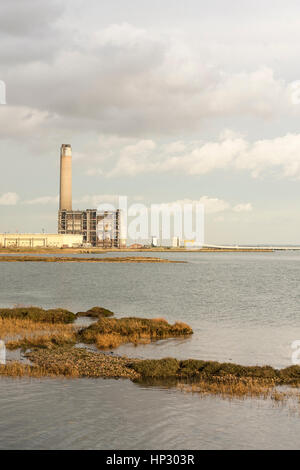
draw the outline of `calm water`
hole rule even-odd
[[[300,252],[285,253],[218,253],[206,254],[186,253],[161,254],[157,256],[189,261],[185,264],[86,264],[0,263],[0,306],[12,306],[16,304],[35,305],[48,308],[61,306],[76,312],[97,305],[105,306],[120,316],[164,317],[169,321],[183,320],[192,326],[195,333],[191,339],[162,341],[152,345],[135,347],[123,346],[117,352],[138,357],[156,357],[175,356],[238,362],[242,364],[270,364],[279,368],[291,365],[291,343],[300,338],[300,319],[299,310]],[[195,448],[298,448],[300,428],[300,417],[291,414],[287,409],[274,407],[269,401],[246,400],[229,402],[210,397],[203,399],[174,390],[141,387],[124,380],[14,380],[1,378],[0,383],[0,448]]]

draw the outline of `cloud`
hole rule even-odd
[[[143,173],[145,168],[145,162],[149,169],[155,169],[155,165],[148,160],[148,156],[153,152],[156,147],[155,143],[151,140],[141,140],[134,144],[126,146],[121,152],[120,158],[119,158],[115,167],[112,171],[108,173],[108,176],[112,176],[126,174],[133,176],[139,173]]]
[[[233,211],[236,212],[249,212],[253,210],[252,204],[250,203],[247,203],[243,204],[237,204],[237,205],[233,207]]]
[[[244,137],[227,130],[215,141],[206,141],[175,142],[167,144],[160,144],[152,140],[138,140],[134,143],[123,148],[111,146],[109,159],[102,161],[101,174],[111,177],[120,176],[135,176],[139,174],[156,173],[176,173],[194,176],[203,175],[219,170],[247,171],[255,178],[270,175],[277,178],[282,177],[293,179],[300,179],[300,134],[290,134],[272,139],[267,139],[250,142]],[[89,175],[97,174],[97,167],[90,167],[88,171]]]
[[[0,138],[7,139],[11,138],[13,139],[32,138],[33,133],[40,131],[42,127],[49,123],[50,118],[49,113],[28,107],[20,106],[10,106],[6,105],[0,107]]]
[[[2,194],[0,197],[0,205],[5,205],[9,206],[12,205],[16,205],[19,199],[19,195],[17,193],[13,192],[9,192]]]
[[[23,65],[37,61],[48,61],[56,54],[61,47],[60,41],[64,35],[64,31],[57,25],[57,21],[61,18],[64,10],[64,5],[58,0],[50,0],[44,3],[44,4],[38,0],[27,0],[23,2],[16,0],[1,0],[0,31],[0,49],[1,63],[8,66]]]
[[[73,205],[77,205],[81,207],[88,208],[97,208],[100,204],[105,203],[112,204],[116,206],[118,200],[118,196],[116,195],[111,194],[91,195],[88,194],[81,197],[73,200]]]
[[[22,204],[31,205],[40,205],[57,204],[59,200],[59,197],[57,196],[44,196],[36,198],[30,200],[26,200],[22,201]]]
[[[81,207],[88,208],[96,208],[102,204],[112,204],[115,208],[119,208],[119,198],[123,196],[112,194],[99,194],[101,195],[93,194],[87,194],[79,198],[75,198],[73,201],[73,205],[77,205]],[[134,196],[128,197],[128,200],[133,201],[142,201],[144,196],[138,195]]]
[[[162,33],[156,30],[139,28],[127,23],[113,24],[97,29],[86,31],[81,36],[70,24],[64,25],[54,20],[60,11],[52,10],[47,13],[55,27],[61,27],[64,41],[57,40],[57,48],[50,60],[49,53],[37,60],[30,60],[21,67],[12,65],[7,70],[4,78],[7,84],[10,102],[15,105],[29,107],[57,115],[63,120],[66,126],[79,122],[81,127],[109,133],[128,135],[170,134],[178,132],[190,132],[201,129],[208,119],[243,116],[266,119],[278,116],[283,112],[294,109],[289,100],[290,84],[275,76],[273,68],[259,66],[249,71],[226,71],[216,63],[212,65],[203,59],[203,55],[176,33]],[[36,44],[47,42],[43,35],[40,42],[33,36]],[[57,36],[52,32],[51,38]]]
[[[219,198],[213,198],[205,195],[197,199],[188,199],[188,198],[166,203],[155,204],[155,206],[161,209],[165,208],[178,207],[184,207],[195,206],[201,203],[204,207],[204,214],[214,214],[223,212],[228,211],[240,212],[247,211],[251,211],[252,207],[251,203],[242,203],[232,206],[229,202]]]

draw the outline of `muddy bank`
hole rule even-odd
[[[187,263],[184,261],[176,261],[159,258],[151,257],[116,257],[98,258],[62,257],[55,257],[57,256],[49,257],[27,256],[6,256],[2,255],[4,256],[0,256],[0,262],[54,262],[65,263],[69,262],[94,263],[159,263]]]
[[[141,377],[132,367],[133,361],[123,357],[119,357],[108,354],[91,352],[86,349],[65,346],[52,349],[41,349],[37,348],[25,354],[25,357],[38,366],[39,369],[49,373],[49,376],[82,377],[123,378],[129,378],[133,380]]]

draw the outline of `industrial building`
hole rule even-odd
[[[66,247],[71,248],[82,246],[83,242],[83,234],[73,234],[69,235],[63,234],[54,234],[32,233],[25,234],[15,233],[2,233],[0,236],[0,247],[5,248],[11,247],[26,248],[51,247],[58,248],[62,248]]]
[[[60,190],[58,220],[58,233],[65,235],[82,235],[84,245],[96,246],[106,248],[120,248],[126,246],[126,239],[121,237],[122,214],[120,210],[110,211],[98,211],[97,209],[75,210],[72,209],[72,152],[71,145],[67,144],[61,145],[60,160]]]

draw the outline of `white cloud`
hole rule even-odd
[[[188,198],[166,203],[156,204],[157,207],[164,208],[175,206],[178,207],[178,206],[183,207],[184,205],[189,206],[198,204],[202,204],[204,207],[204,214],[214,214],[229,211],[239,212],[248,211],[252,210],[252,203],[242,203],[232,206],[229,202],[219,198],[213,198],[205,195],[196,200],[194,199],[188,199]]]
[[[233,211],[236,212],[249,212],[253,210],[252,204],[250,203],[241,204],[243,203],[239,204],[237,204],[237,205],[233,207]]]
[[[49,124],[50,117],[48,112],[24,106],[12,106],[7,105],[1,106],[0,121],[0,138],[13,138],[32,137],[33,133],[39,131],[44,126],[46,122]]]
[[[229,209],[230,208],[230,204],[226,201],[218,198],[212,198],[207,196],[203,196],[198,199],[199,200],[186,199],[178,200],[172,203],[167,203],[170,204],[176,204],[182,206],[186,204],[188,205],[203,204],[206,215],[207,214],[222,212]]]
[[[34,205],[38,204],[39,205],[57,204],[59,199],[59,197],[57,196],[44,196],[36,198],[29,200],[25,200],[21,203],[23,204],[30,205]]]
[[[13,192],[9,192],[2,194],[0,197],[0,205],[16,205],[19,199],[19,195],[17,193]]]
[[[252,177],[262,177],[267,174],[277,177],[283,177],[291,179],[300,179],[300,134],[290,134],[272,139],[267,139],[251,142],[236,133],[226,130],[217,141],[192,141],[185,143],[176,141],[168,144],[159,144],[152,140],[137,140],[133,143],[122,148],[118,145],[110,149],[111,153],[107,160],[102,160],[100,169],[96,167],[88,169],[87,175],[103,174],[110,177],[119,176],[134,176],[145,173],[178,173],[197,176],[207,174],[217,170],[249,171]]]
[[[100,195],[85,195],[79,198],[73,200],[73,205],[77,205],[81,207],[88,208],[96,208],[101,204],[107,203],[112,204],[116,206],[118,200],[118,196],[117,195],[109,194],[102,194]]]

